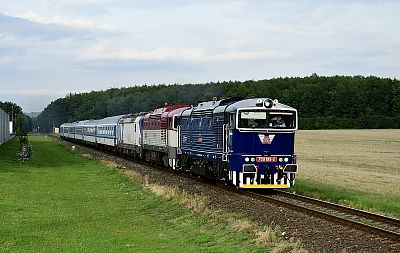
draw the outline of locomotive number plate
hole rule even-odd
[[[256,157],[256,162],[277,162],[277,157]]]

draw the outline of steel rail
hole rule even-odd
[[[395,241],[400,241],[400,233],[377,227],[363,223],[353,220],[331,214],[301,205],[291,202],[275,198],[274,195],[266,195],[253,192],[246,192],[246,194],[253,197],[267,202],[271,202],[277,205],[285,207],[292,210],[300,212],[304,212],[316,217],[331,221],[345,226],[356,228],[360,230],[391,239]]]
[[[382,215],[366,211],[345,206],[325,201],[309,197],[279,190],[274,191],[279,195],[293,199],[298,200],[327,208],[341,212],[357,216],[387,224],[388,225],[395,226],[400,228],[400,220],[398,219]]]

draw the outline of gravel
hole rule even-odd
[[[245,215],[261,225],[276,226],[280,226],[285,238],[294,238],[300,240],[305,248],[310,252],[400,252],[400,242],[395,242],[388,239],[382,238],[357,230],[346,227],[324,220],[268,203],[260,202],[259,200],[236,193],[218,188],[198,181],[193,178],[173,174],[165,170],[151,168],[151,166],[140,164],[133,161],[95,150],[67,142],[61,141],[62,144],[70,147],[74,145],[76,149],[84,153],[88,153],[98,158],[111,160],[124,167],[148,176],[150,182],[157,182],[158,184],[174,186],[190,194],[201,194],[205,196],[209,199],[211,208],[220,210],[224,210]]]

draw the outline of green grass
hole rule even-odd
[[[17,162],[18,139],[0,146],[0,252],[159,252],[262,252],[251,239],[204,215],[197,214],[173,202],[156,196],[148,190],[144,189],[116,171],[101,165],[95,160],[86,159],[76,152],[70,151],[42,136],[29,136],[33,149],[33,158],[25,163]]]
[[[384,214],[400,218],[400,196],[396,195],[391,195],[375,194],[352,190],[347,188],[336,186],[332,186],[310,180],[296,179],[296,183],[295,187],[291,188],[290,191],[294,191],[300,194],[345,205],[374,212],[378,212]]]

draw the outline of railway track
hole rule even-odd
[[[339,224],[375,235],[387,238],[400,243],[400,220],[393,218],[377,214],[324,201],[280,190],[275,190],[263,193],[235,188],[234,186],[217,183],[197,176],[191,175],[177,171],[168,170],[163,167],[152,164],[152,167],[167,171],[178,176],[194,179],[211,186],[212,187],[218,187],[238,194],[242,194],[268,202],[279,206],[283,206],[289,209],[307,214]],[[143,163],[148,166],[151,164]]]
[[[345,206],[300,195],[280,190],[274,190],[267,193],[263,193],[234,188],[234,186],[226,185],[222,183],[218,183],[202,178],[177,171],[167,170],[164,168],[153,164],[152,166],[169,172],[178,176],[191,178],[214,187],[218,187],[238,194],[243,194],[265,201],[269,203],[273,203],[279,206],[283,206],[289,209],[300,212],[331,221],[338,224],[366,232],[375,235],[387,238],[400,243],[400,220],[393,218]],[[148,166],[150,164],[144,163]]]
[[[400,242],[400,220],[393,218],[377,214],[332,203],[312,198],[291,193],[275,189],[274,194],[262,194],[258,192],[246,192],[248,195],[264,201],[268,201],[277,205],[283,206],[292,210],[302,212],[352,228],[353,228],[390,239],[394,241]]]
[[[393,218],[356,209],[328,202],[287,192],[279,190],[275,190],[271,192],[253,191],[238,189],[232,186],[229,186],[202,178],[177,171],[170,170],[155,164],[134,160],[125,156],[119,156],[121,158],[127,159],[133,162],[158,169],[182,177],[189,178],[193,180],[200,181],[213,187],[217,187],[237,194],[241,194],[283,207],[333,222],[345,226],[390,239],[396,242],[400,242],[400,220]],[[102,152],[112,156],[117,156],[115,153],[103,150]],[[93,149],[93,147],[82,144],[88,148]]]

